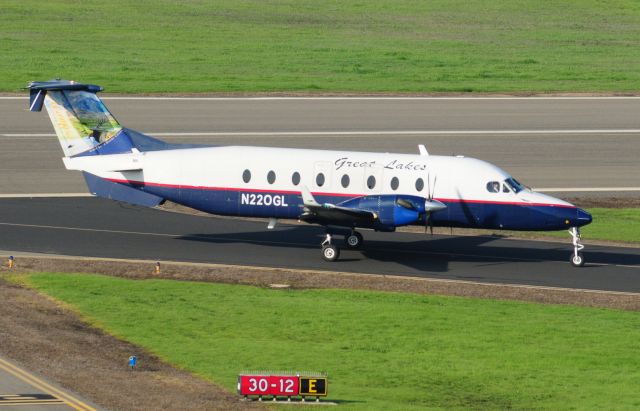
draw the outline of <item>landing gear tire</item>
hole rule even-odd
[[[573,227],[569,229],[569,232],[572,237],[572,242],[574,247],[574,251],[570,259],[570,263],[575,267],[582,267],[585,263],[585,259],[580,251],[584,249],[584,245],[581,242],[581,238],[580,231],[578,227]]]
[[[580,267],[584,266],[585,262],[585,260],[581,252],[576,254],[572,255],[570,259],[571,264],[575,267]]]
[[[340,252],[339,248],[332,244],[327,244],[322,247],[322,256],[325,261],[327,261],[331,262],[335,261],[339,258]]]
[[[358,249],[362,246],[363,240],[363,236],[358,232],[357,231],[353,231],[353,232],[346,236],[345,239],[345,243],[348,248],[353,249]]]

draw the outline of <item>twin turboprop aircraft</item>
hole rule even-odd
[[[95,94],[103,89],[99,86],[63,80],[29,83],[31,111],[40,111],[45,105],[65,155],[63,159],[66,169],[82,171],[90,191],[98,196],[145,206],[154,207],[167,200],[212,214],[269,218],[269,228],[273,228],[278,218],[295,219],[324,226],[328,232],[321,246],[324,260],[333,261],[339,258],[340,250],[333,238],[340,229],[344,232],[344,245],[348,248],[360,248],[364,238],[357,229],[369,229],[390,232],[401,226],[413,225],[493,229],[545,231],[568,229],[572,237],[574,250],[569,261],[575,266],[584,266],[579,228],[591,222],[591,216],[585,211],[559,199],[528,189],[500,168],[481,160],[459,156],[434,156],[420,145],[418,155],[236,146],[198,146],[167,143],[121,126]]]

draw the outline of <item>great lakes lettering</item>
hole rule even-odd
[[[403,162],[396,160],[391,160],[383,165],[383,169],[398,170],[421,171],[426,170],[426,164],[420,163],[416,163],[412,161],[407,162]],[[376,167],[376,161],[355,161],[346,157],[338,159],[334,163],[336,171],[337,170],[348,168]]]

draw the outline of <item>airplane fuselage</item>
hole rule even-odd
[[[141,171],[104,172],[99,164],[100,156],[91,158],[81,169],[111,181],[127,185],[192,208],[214,214],[234,216],[277,218],[298,218],[303,210],[301,187],[306,186],[319,202],[336,204],[363,196],[404,195],[435,198],[448,207],[431,215],[433,225],[437,226],[521,230],[556,230],[583,225],[586,218],[581,210],[564,201],[508,183],[510,175],[492,164],[472,158],[463,157],[276,148],[234,146],[155,151],[120,155],[137,157]],[[114,162],[113,158],[104,161]]]

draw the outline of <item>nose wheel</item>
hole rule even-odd
[[[569,229],[570,236],[572,236],[572,240],[574,248],[574,251],[570,259],[571,264],[575,267],[581,267],[585,264],[585,260],[583,255],[580,251],[584,249],[584,245],[581,242],[581,236],[580,231],[578,227],[573,227]]]
[[[331,261],[329,262],[335,261],[339,258],[340,252],[339,248],[332,243],[332,238],[331,234],[327,233],[325,239],[321,244],[322,248],[322,256],[325,261]]]

